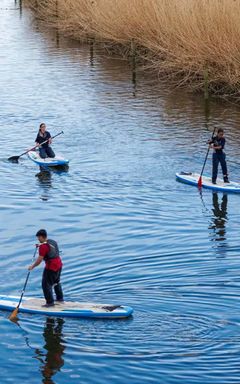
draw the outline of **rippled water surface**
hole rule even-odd
[[[240,167],[234,163],[240,160],[240,110],[236,106],[212,101],[207,109],[201,96],[191,95],[182,90],[169,90],[165,85],[157,84],[139,70],[134,83],[130,63],[106,55],[104,50],[64,39],[33,20],[28,10],[20,10],[13,0],[0,0],[0,125],[1,129],[0,238],[1,249],[0,272],[1,294],[17,294],[21,291],[34,248],[36,230],[44,226],[61,246],[64,265],[62,280],[66,299],[127,304],[134,308],[134,317],[124,321],[102,321],[47,318],[43,316],[20,315],[19,327],[9,321],[5,312],[0,312],[1,383],[61,384],[72,383],[96,384],[111,383],[210,383],[227,384],[240,382],[239,328],[240,314],[239,304],[240,270],[239,224],[240,196],[219,194],[204,190],[201,196],[196,188],[176,183],[175,172],[183,170],[200,171],[205,154],[207,140],[214,125],[225,128],[231,180],[240,180]],[[64,129],[64,136],[55,140],[54,149],[70,159],[69,171],[41,172],[26,156],[17,164],[8,163],[7,157],[21,154],[34,143],[38,125],[44,120],[52,134]],[[32,272],[26,294],[41,296],[41,267]],[[210,160],[205,172],[210,173]]]

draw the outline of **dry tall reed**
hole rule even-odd
[[[208,75],[209,89],[215,93],[233,95],[240,98],[240,1],[232,0],[25,0],[25,5],[29,5],[36,12],[37,16],[50,25],[55,26],[65,34],[78,39],[85,39],[90,36],[97,40],[120,45],[126,53],[126,47],[130,47],[131,41],[135,42],[144,58],[158,73],[168,79],[174,79],[179,84],[187,83],[196,88],[204,88],[204,73]]]

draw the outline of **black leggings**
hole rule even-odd
[[[226,162],[226,157],[225,153],[213,153],[212,160],[212,181],[216,182],[217,177],[218,173],[218,167],[219,163],[221,164],[222,172],[224,177],[227,177],[228,175],[227,167]]]
[[[54,152],[50,146],[44,148],[40,147],[39,150],[40,157],[44,159],[48,157],[50,158],[54,158],[55,157],[55,153]]]
[[[52,304],[54,303],[53,292],[53,287],[55,292],[57,301],[58,300],[63,301],[63,294],[61,285],[60,281],[61,273],[61,269],[55,272],[56,271],[49,270],[45,268],[43,272],[42,279],[42,287],[45,299],[47,304]]]

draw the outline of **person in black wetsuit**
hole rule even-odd
[[[41,158],[43,158],[43,159],[48,157],[53,158],[55,157],[55,153],[54,152],[50,146],[51,142],[51,136],[49,132],[47,131],[46,130],[46,126],[43,122],[42,124],[41,122],[38,134],[35,141],[37,146],[38,144],[39,146],[39,153]],[[47,140],[49,141],[43,145],[42,143]]]
[[[226,155],[223,151],[225,144],[224,130],[220,127],[217,132],[217,135],[210,140],[209,139],[209,144],[212,149],[213,149],[212,164],[212,184],[216,184],[217,177],[218,173],[218,166],[220,162],[222,170],[223,175],[223,179],[225,183],[229,183],[227,167],[226,160]]]

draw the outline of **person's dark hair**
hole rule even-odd
[[[39,127],[39,132],[41,130],[42,126],[46,125],[44,124],[46,123],[41,123]]]
[[[217,132],[219,134],[220,133],[224,133],[224,130],[221,128],[219,128]]]
[[[39,236],[45,237],[46,239],[47,235],[47,231],[44,229],[40,229],[36,234],[37,238]]]

